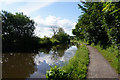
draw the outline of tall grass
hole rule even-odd
[[[88,51],[87,47],[85,46],[87,45],[82,44],[78,49],[75,54],[74,57],[69,60],[69,63],[62,67],[62,69],[66,71],[68,74],[69,72],[68,78],[71,79],[75,79],[73,80],[77,79],[81,79],[79,80],[83,79],[81,80],[85,79],[87,71],[87,66],[89,62]]]
[[[118,59],[119,55],[119,51],[117,47],[113,46],[109,47],[105,49],[104,50],[101,46],[100,48],[100,45],[98,45],[93,47],[97,48],[98,51],[103,55],[105,59],[107,59],[111,66],[115,69],[117,73],[120,73],[120,69],[119,71],[120,67],[119,69],[120,66],[118,66],[119,62]]]

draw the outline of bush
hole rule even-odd
[[[63,70],[62,70],[56,66],[52,67],[51,67],[50,71],[47,71],[46,76],[47,79],[50,80],[69,80],[67,78],[68,74]]]
[[[44,46],[48,45],[51,45],[52,43],[50,38],[46,37],[42,38],[41,37],[40,44],[41,45],[46,45]]]

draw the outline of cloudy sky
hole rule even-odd
[[[76,4],[82,4],[78,1],[80,0],[0,0],[0,10],[5,10],[13,13],[18,12],[22,12],[28,16],[32,19],[34,19],[34,20],[37,24],[35,31],[35,35],[39,36],[40,37],[48,36],[48,37],[52,36],[51,27],[52,26],[57,26],[62,27],[65,31],[66,32],[71,35],[72,35],[72,30],[74,27],[78,19],[78,15],[79,16],[81,15],[81,11],[82,10],[78,9],[78,5]]]

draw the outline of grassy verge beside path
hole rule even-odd
[[[60,80],[79,80],[77,79],[84,80],[86,78],[87,72],[87,68],[89,61],[88,50],[86,46],[87,45],[81,44],[77,51],[76,52],[74,56],[75,57],[72,57],[69,61],[69,63],[65,65],[61,68],[58,67],[58,69],[56,66],[50,69],[50,71],[47,71],[46,77],[49,79],[50,79],[57,80],[55,79],[59,80],[59,78],[62,78]]]
[[[73,58],[70,59],[68,64],[62,67],[64,68],[61,69],[65,70],[68,74],[69,72],[69,76],[67,77],[75,79],[77,79],[75,78],[80,79],[84,79],[86,77],[87,71],[87,66],[89,62],[88,50],[86,46],[87,45],[83,45],[83,43],[78,49],[75,54]]]

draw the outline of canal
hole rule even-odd
[[[62,66],[67,63],[68,63],[69,59],[74,56],[75,52],[76,52],[77,48],[75,45],[65,44],[62,44],[58,45],[50,47],[42,48],[37,51],[37,54],[36,52],[34,53],[3,53],[2,56],[2,71],[3,69],[2,74],[3,78],[45,78],[46,71],[49,70],[50,70],[50,65],[52,66],[56,65],[58,66]]]

